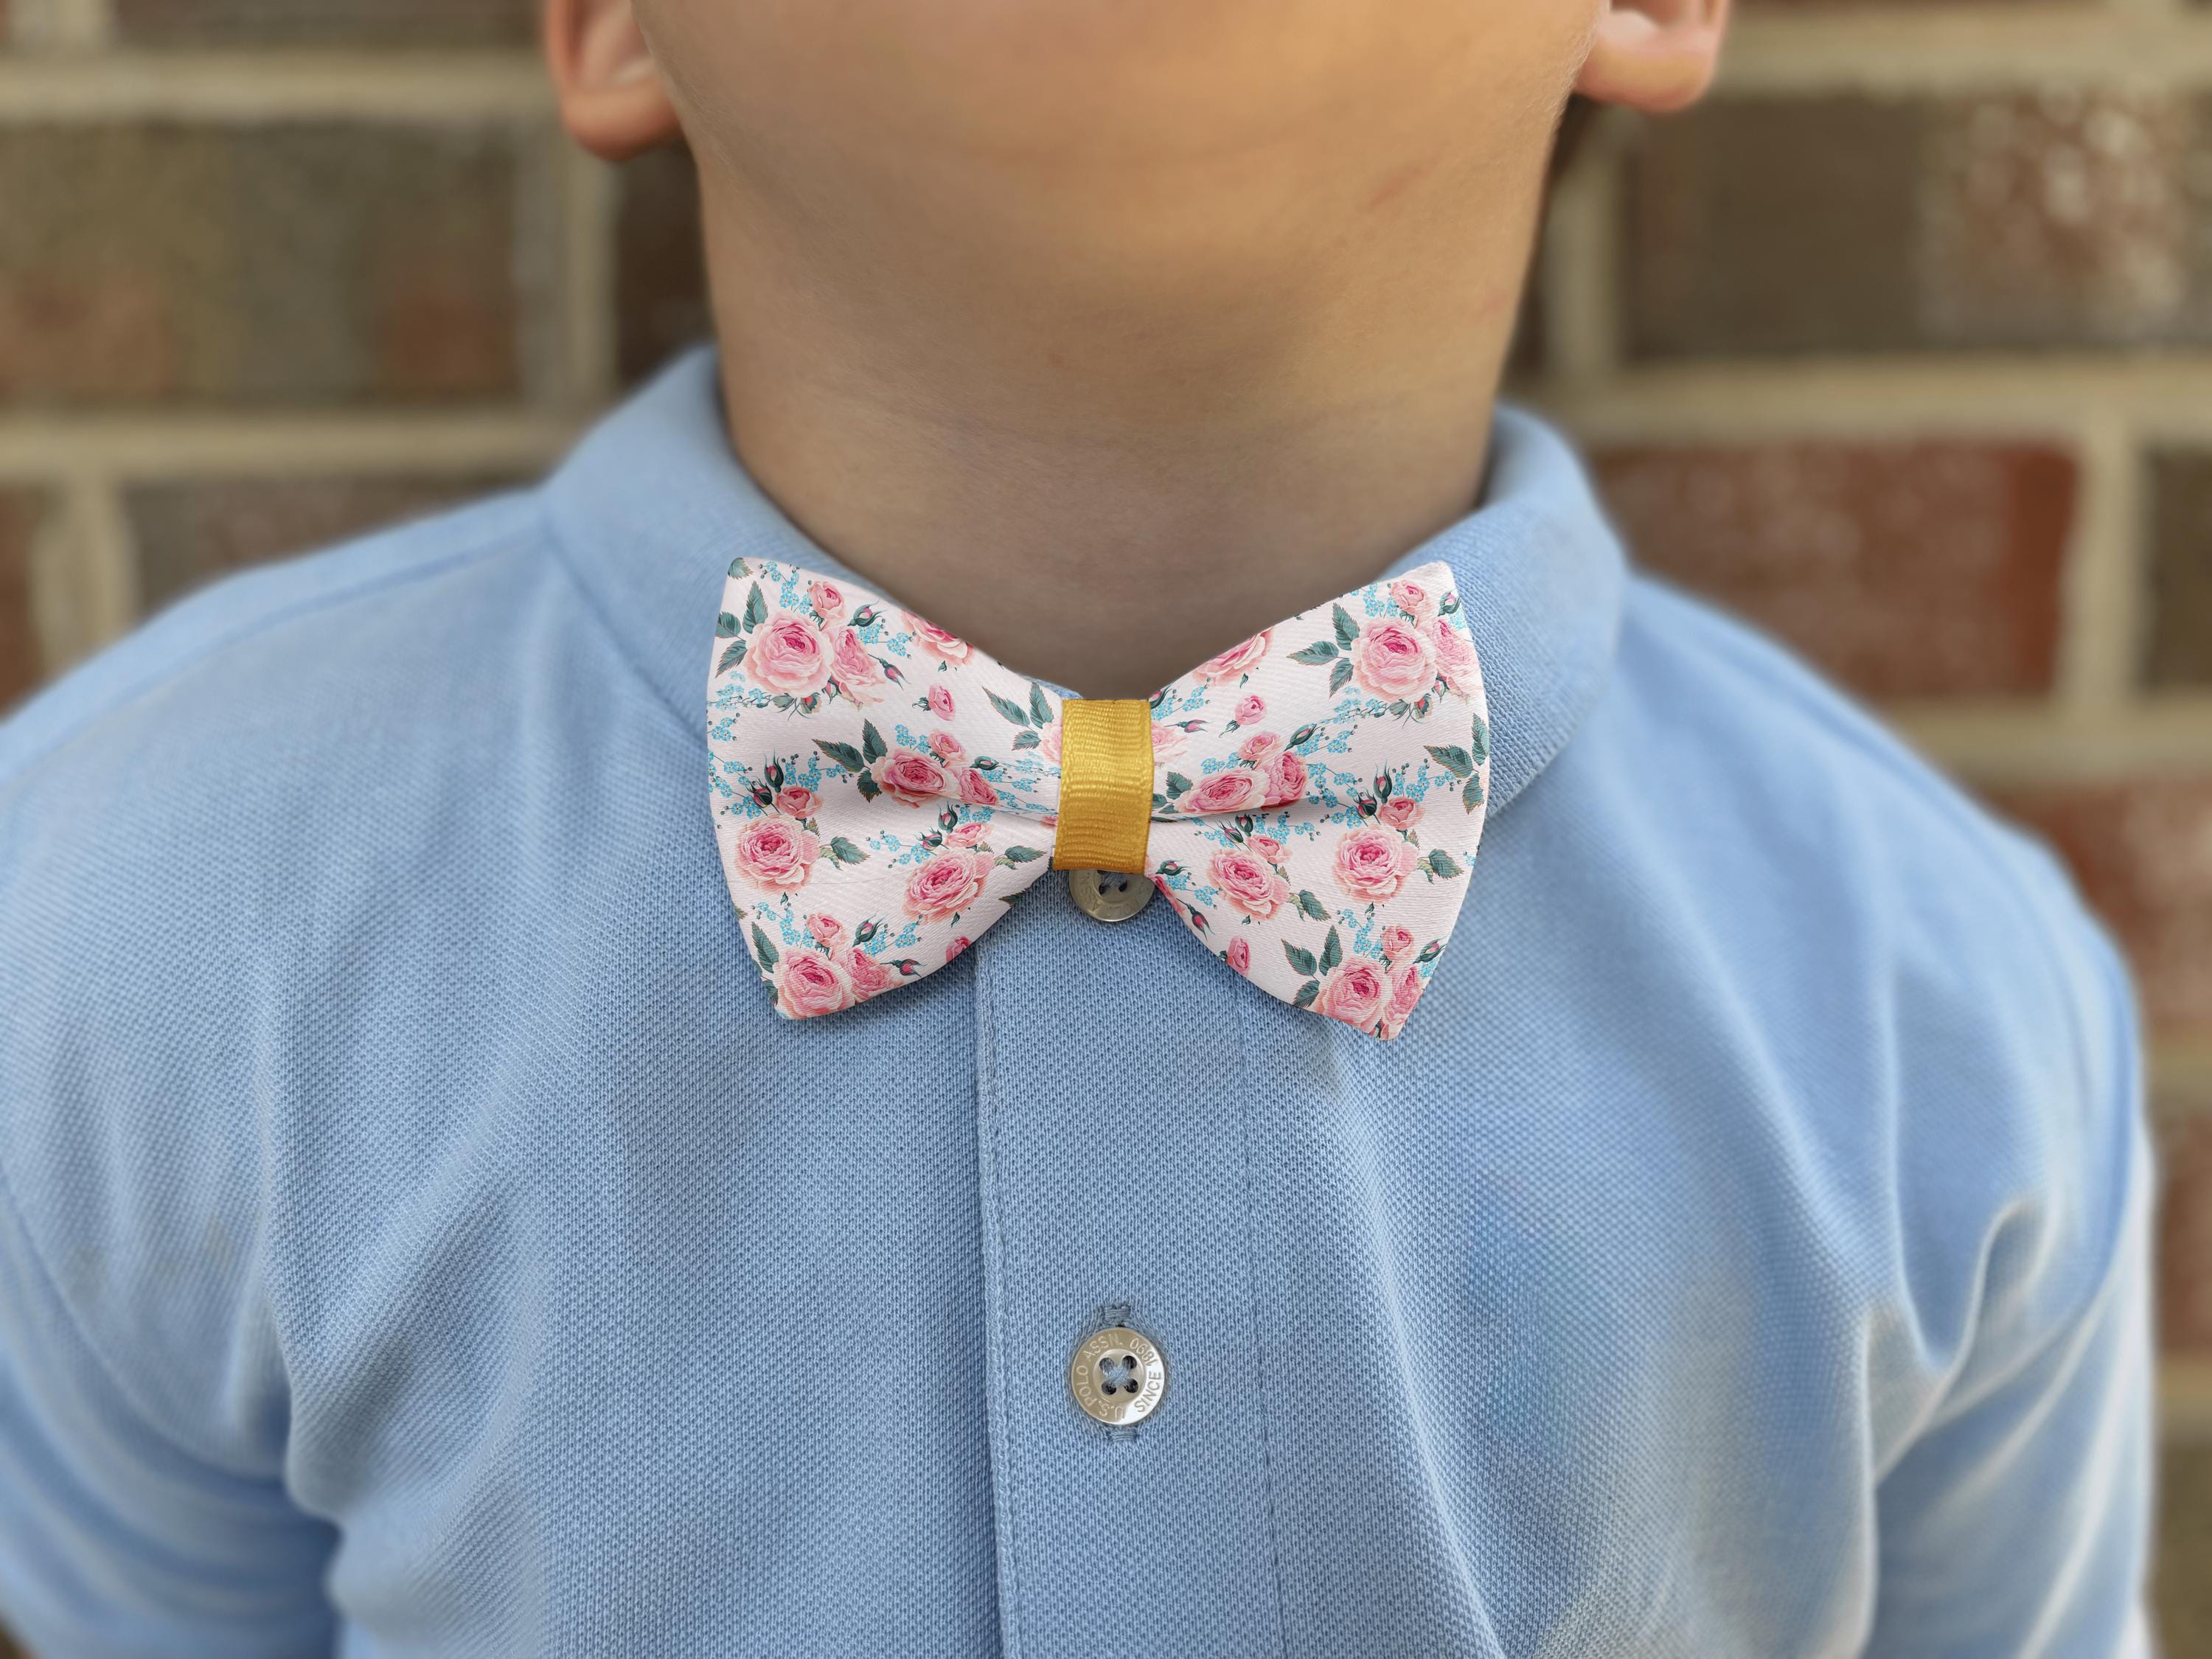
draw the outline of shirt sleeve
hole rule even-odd
[[[105,1656],[301,1656],[331,1651],[335,1623],[320,1582],[335,1534],[290,1503],[276,1479],[214,1466],[161,1431],[133,1401],[130,1378],[115,1371],[90,1347],[3,1183],[0,1187],[0,1620],[35,1659],[105,1659]]]
[[[2083,918],[2058,957],[2077,1018],[2077,1066],[2037,1109],[2049,1158],[2043,1188],[1994,1220],[1983,1237],[1975,1329],[1940,1405],[1878,1487],[1879,1602],[1869,1655],[1970,1659],[2097,1659],[2153,1652],[2144,1589],[2149,1542],[2154,1386],[2149,1232],[2154,1160],[2143,1114],[2139,1031],[2125,973],[2102,934]]]

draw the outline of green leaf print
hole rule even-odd
[[[1425,862],[1437,876],[1447,879],[1455,878],[1462,872],[1462,866],[1442,849],[1435,849],[1429,854]]]
[[[1333,621],[1336,640],[1339,646],[1348,648],[1358,635],[1359,628],[1340,604],[1333,606]]]
[[[733,641],[724,652],[718,663],[716,672],[718,675],[726,672],[742,659],[746,648],[745,641],[740,638]]]
[[[865,774],[869,764],[860,750],[850,744],[817,738],[815,742],[817,748],[846,770],[857,774]]]
[[[1303,1009],[1312,1004],[1318,995],[1320,986],[1318,979],[1309,979],[1300,986],[1292,1004],[1294,1007]]]
[[[1350,683],[1353,674],[1353,665],[1347,659],[1340,659],[1332,669],[1329,684],[1329,692],[1333,696],[1340,691]]]
[[[727,569],[727,574],[730,577],[741,579],[750,575],[750,567],[742,556],[732,560]]]
[[[871,773],[863,770],[855,781],[858,789],[864,799],[872,801],[878,797],[882,792],[880,787]]]
[[[1316,665],[1336,658],[1339,654],[1337,647],[1333,641],[1322,640],[1290,655],[1291,660],[1308,665]]]
[[[1015,726],[1026,727],[1030,724],[1028,712],[1021,706],[987,688],[986,694],[988,700],[1001,715]]]
[[[1285,940],[1284,949],[1287,960],[1293,971],[1302,975],[1311,975],[1316,972],[1316,962],[1313,953]]]
[[[841,836],[833,838],[829,844],[829,850],[837,861],[843,864],[856,864],[868,860],[869,854],[846,837]]]
[[[1017,864],[1036,860],[1046,856],[1045,853],[1041,849],[1023,846],[1015,846],[1007,848],[1002,855],[1005,861],[1010,864]]]
[[[757,959],[763,970],[773,970],[779,959],[780,952],[757,922],[751,927],[751,936],[754,945]]]
[[[1041,687],[1032,681],[1030,687],[1030,711],[1035,725],[1040,727],[1049,726],[1052,718],[1051,708]]]
[[[1329,912],[1317,897],[1310,890],[1301,890],[1297,896],[1297,906],[1301,912],[1311,920],[1327,921],[1329,918]]]
[[[1036,731],[1024,730],[1016,735],[1012,747],[1018,751],[1039,747],[1041,741],[1039,734]]]
[[[733,636],[740,631],[741,624],[734,615],[727,611],[723,611],[718,614],[717,625],[717,637],[727,638]]]
[[[886,745],[879,732],[872,721],[864,721],[863,726],[861,751],[864,760],[870,762],[884,757],[888,752]]]
[[[1465,749],[1456,746],[1426,745],[1426,752],[1439,764],[1455,776],[1465,780],[1474,771],[1474,762]]]
[[[759,583],[756,580],[750,588],[744,611],[744,625],[748,628],[759,625],[767,619],[768,609]]]
[[[1328,933],[1319,963],[1320,972],[1325,975],[1340,963],[1343,958],[1338,930],[1333,926]]]
[[[1488,733],[1486,721],[1479,715],[1474,718],[1471,739],[1471,751],[1474,761],[1479,764],[1488,757]]]
[[[1462,794],[1462,804],[1465,811],[1471,813],[1484,804],[1486,798],[1482,780],[1478,775],[1468,778]]]
[[[1181,797],[1193,787],[1191,781],[1180,773],[1170,771],[1165,775],[1164,781],[1168,799],[1173,800]]]

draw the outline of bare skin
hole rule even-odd
[[[1096,696],[1139,696],[1261,626],[1354,586],[1474,506],[1480,493],[1494,397],[1534,240],[1553,135],[1569,91],[1656,112],[1692,102],[1714,72],[1728,0],[1121,0],[1115,4],[991,0],[550,0],[545,35],[567,123],[581,143],[610,157],[686,137],[698,160],[729,436],[747,469],[787,514],[860,575],[1019,670]]]

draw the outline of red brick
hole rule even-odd
[[[671,149],[651,152],[625,165],[619,176],[620,203],[617,234],[617,368],[625,384],[641,380],[684,345],[711,336],[712,327],[702,259],[696,173],[688,152]]]
[[[205,126],[150,125],[0,127],[0,398],[18,404],[215,401],[305,403],[508,396],[519,390],[522,299],[514,236],[518,168],[515,135],[336,124]]]
[[[214,479],[137,486],[125,492],[125,511],[137,551],[141,605],[149,611],[224,572],[320,547],[362,532],[495,490],[515,480],[497,475],[334,478]]]
[[[1997,789],[1989,792],[1994,805],[2048,838],[2071,866],[2087,900],[2111,926],[2133,964],[2148,1024],[2166,1037],[2212,1036],[2212,776],[2145,776],[2104,783]]]
[[[2155,453],[2149,461],[2151,513],[2150,563],[2144,670],[2146,682],[2156,688],[2212,687],[2212,451],[2186,450]]]
[[[40,496],[24,489],[0,489],[0,710],[33,690],[44,676],[45,665],[36,629],[31,582],[33,544],[46,506]]]
[[[2183,1109],[2161,1111],[2159,1154],[2162,1184],[2158,1212],[2159,1331],[2162,1347],[2170,1354],[2212,1360],[2212,1100],[2191,1100]]]
[[[1626,228],[1629,336],[1633,350],[1648,356],[2193,343],[2212,340],[2212,246],[2195,232],[2212,198],[2202,157],[2211,122],[2205,100],[2155,94],[2057,89],[1973,98],[1729,98],[1648,127],[1630,170]]]
[[[311,45],[447,46],[503,45],[528,41],[534,31],[536,0],[112,0],[118,37],[133,46],[252,46]]]
[[[1593,457],[1601,487],[1641,564],[1711,597],[1774,633],[1863,696],[1887,699],[2034,696],[2051,687],[2060,625],[2062,569],[2077,487],[2072,457],[2055,448],[1965,441],[1910,444],[1782,443],[1735,447],[1657,447],[1601,450]]]

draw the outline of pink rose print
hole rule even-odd
[[[948,688],[940,683],[930,684],[927,695],[930,711],[939,720],[950,720],[954,717],[955,710],[954,700]]]
[[[1256,920],[1267,921],[1279,909],[1293,902],[1287,879],[1268,862],[1243,848],[1229,848],[1215,852],[1209,863],[1208,877],[1233,908]]]
[[[843,944],[846,930],[843,923],[833,915],[818,913],[807,916],[806,925],[809,933],[823,950],[833,951]]]
[[[856,704],[867,705],[882,701],[888,686],[882,668],[866,650],[856,629],[848,627],[842,631],[833,653],[834,675],[842,691]]]
[[[1229,650],[1207,659],[1193,671],[1194,676],[1208,685],[1239,679],[1251,672],[1267,653],[1273,629],[1265,629]]]
[[[845,969],[826,956],[797,949],[782,954],[775,970],[774,982],[781,1010],[793,1018],[812,1018],[837,1012],[853,1006],[856,1000],[854,984]]]
[[[1425,625],[1435,617],[1438,598],[1420,584],[1408,578],[1391,582],[1389,589],[1392,600],[1416,623]]]
[[[949,764],[959,762],[965,757],[965,750],[950,731],[933,730],[927,736],[927,741],[930,749],[939,759]]]
[[[1151,729],[1155,762],[1164,762],[1181,753],[1187,745],[1188,734],[1179,724],[1155,722]]]
[[[947,631],[909,612],[903,612],[904,620],[923,650],[944,660],[957,663],[964,662],[969,657],[971,649],[968,643]]]
[[[1396,963],[1413,945],[1413,936],[1409,930],[1401,926],[1394,925],[1385,929],[1382,937],[1381,947],[1382,955],[1387,963]]]
[[[989,826],[981,822],[971,822],[957,826],[947,834],[946,842],[948,845],[963,848],[973,848],[984,839]]]
[[[1251,852],[1272,864],[1280,865],[1284,850],[1281,843],[1274,838],[1267,836],[1255,835],[1248,838],[1246,846]]]
[[[945,769],[935,759],[914,750],[902,749],[893,753],[883,764],[878,778],[883,792],[905,805],[917,806],[947,792],[949,781]]]
[[[801,698],[820,690],[830,677],[834,662],[827,640],[812,622],[791,611],[777,611],[754,637],[744,659],[744,670],[753,681],[769,690]]]
[[[971,942],[969,939],[963,936],[955,938],[947,946],[945,960],[948,963],[956,958],[969,947]]]
[[[775,803],[778,810],[794,818],[804,819],[812,817],[818,803],[815,792],[804,787],[788,786],[777,792]]]
[[[1355,956],[1347,957],[1321,980],[1321,988],[1313,1006],[1318,1012],[1370,1031],[1382,1020],[1391,989],[1383,967],[1367,957]]]
[[[780,817],[763,817],[749,821],[736,836],[732,860],[738,873],[756,887],[769,890],[793,890],[805,884],[820,849],[817,836]]]
[[[1391,973],[1389,1000],[1382,1016],[1382,1035],[1387,1037],[1395,1036],[1402,1028],[1423,994],[1425,985],[1417,965],[1409,963],[1397,968]]]
[[[1176,804],[1180,811],[1194,814],[1237,812],[1261,805],[1264,789],[1260,774],[1247,768],[1234,767],[1210,775],[1200,781]]]
[[[979,770],[970,768],[961,772],[958,787],[959,799],[966,805],[980,806],[996,806],[1001,799]]]
[[[1414,700],[1429,690],[1436,677],[1436,649],[1431,638],[1405,622],[1394,618],[1370,619],[1347,650],[1356,680],[1364,690],[1388,702]]]
[[[1238,748],[1238,756],[1247,763],[1257,764],[1281,745],[1283,740],[1279,734],[1273,732],[1259,732],[1246,739]]]
[[[1269,806],[1280,805],[1303,798],[1308,787],[1308,771],[1303,758],[1294,752],[1285,750],[1273,754],[1267,767],[1263,793],[1263,805]]]
[[[1227,949],[1226,958],[1229,966],[1241,975],[1249,975],[1250,957],[1249,944],[1244,935],[1239,934],[1232,939]]]
[[[956,848],[940,851],[918,867],[907,881],[904,905],[908,915],[924,921],[936,921],[961,912],[980,897],[994,861],[988,854],[969,849]]]
[[[817,580],[810,583],[807,591],[808,601],[820,618],[824,628],[832,628],[843,621],[849,609],[849,602],[841,588],[833,582]]]
[[[1422,819],[1424,810],[1419,803],[1410,797],[1396,795],[1383,802],[1378,811],[1378,818],[1386,826],[1403,832],[1409,831]]]
[[[898,982],[898,975],[884,967],[861,948],[855,946],[845,957],[845,965],[857,1000],[866,1000],[875,996]]]
[[[1263,717],[1266,710],[1266,703],[1259,696],[1248,694],[1238,702],[1234,711],[1234,719],[1239,726],[1254,724]]]
[[[1415,864],[1413,848],[1402,837],[1370,826],[1346,831],[1339,841],[1334,860],[1334,873],[1340,886],[1356,900],[1381,901],[1395,897]]]
[[[1438,667],[1448,688],[1457,695],[1472,696],[1480,678],[1477,653],[1466,635],[1451,627],[1448,619],[1438,618],[1430,626]]]

